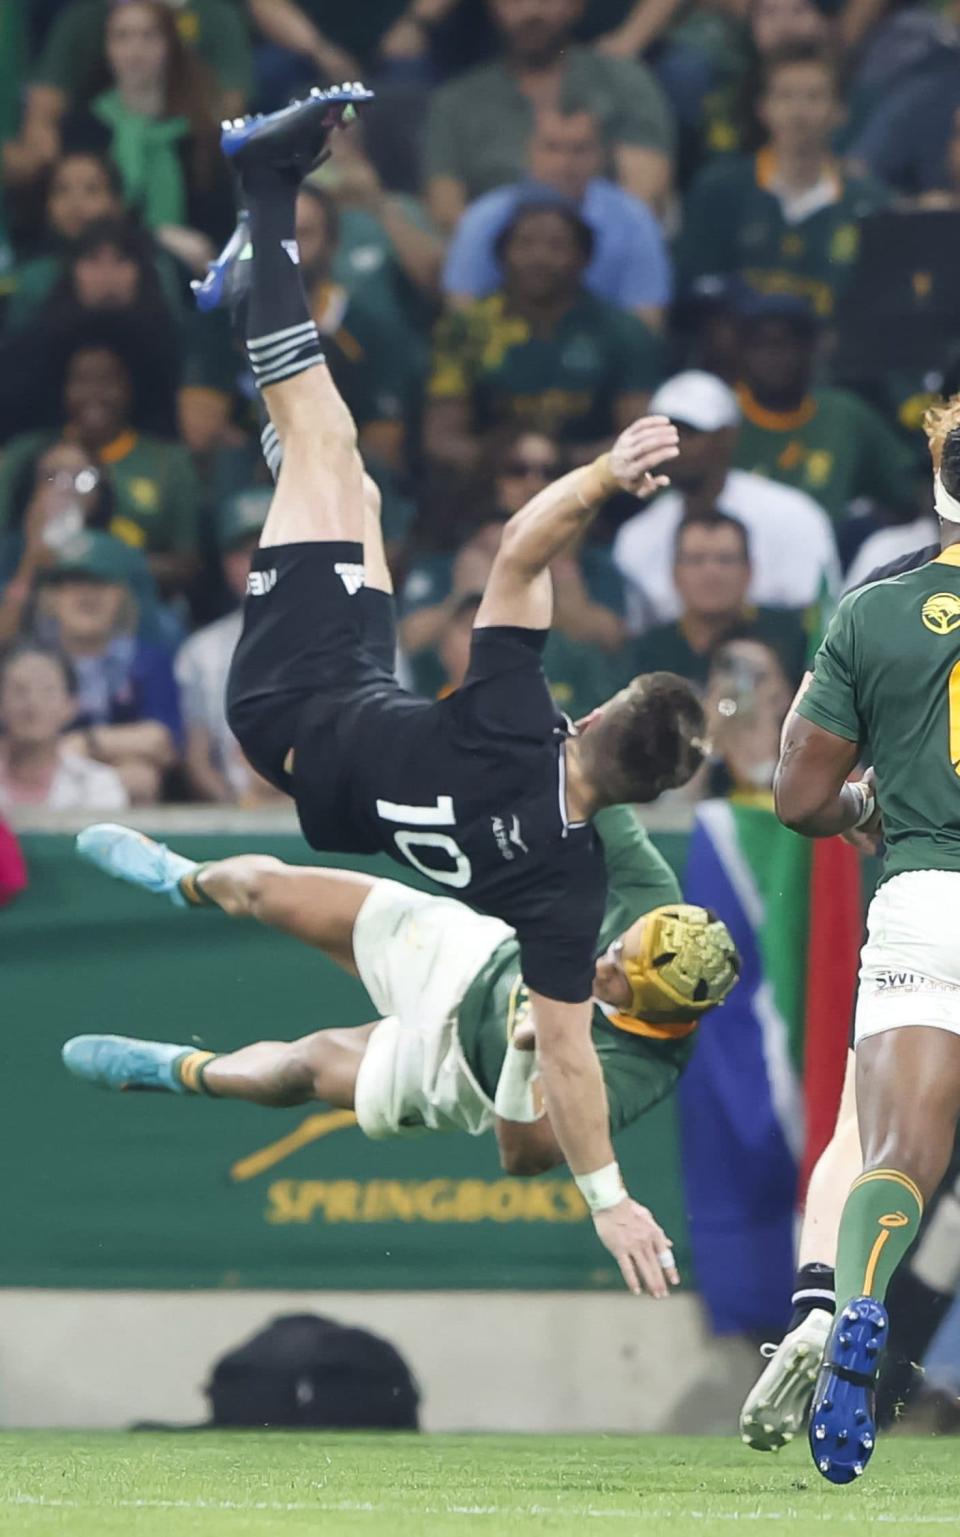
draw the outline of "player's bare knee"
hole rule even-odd
[[[277,857],[266,855],[244,855],[222,861],[208,868],[203,879],[204,890],[228,916],[239,918],[262,918],[271,883],[278,873],[288,869]]]
[[[277,1072],[278,1093],[282,1096],[284,1103],[291,1106],[307,1102],[316,1097],[314,1091],[315,1069],[303,1040],[284,1044]]]
[[[506,1174],[518,1178],[533,1178],[547,1172],[555,1166],[555,1162],[543,1154],[531,1149],[511,1149],[501,1149],[500,1166]]]
[[[268,855],[250,856],[250,864],[245,877],[245,892],[249,915],[258,921],[269,924],[285,909],[289,898],[289,881],[295,869],[276,857]]]
[[[336,397],[325,408],[322,414],[314,418],[311,423],[311,438],[320,443],[329,451],[348,456],[358,455],[358,429],[353,417],[348,408],[340,398]]]

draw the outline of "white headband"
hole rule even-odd
[[[938,471],[935,480],[935,507],[938,515],[941,519],[953,523],[960,523],[960,500],[948,492]]]

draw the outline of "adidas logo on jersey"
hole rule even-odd
[[[355,596],[365,584],[365,569],[362,565],[350,563],[336,563],[334,567],[335,572],[340,578],[349,596]]]
[[[253,597],[261,597],[267,595],[277,584],[277,572],[275,568],[264,571],[251,571],[248,576],[247,583],[247,595]]]
[[[525,854],[529,854],[529,849],[523,840],[521,833],[520,821],[517,815],[513,815],[509,831],[503,818],[499,816],[491,817],[491,826],[498,849],[505,860],[512,861],[515,857],[512,846]]]

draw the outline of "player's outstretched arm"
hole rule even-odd
[[[592,1003],[568,1004],[531,992],[542,1086],[550,1122],[570,1170],[589,1205],[598,1237],[617,1261],[627,1286],[637,1295],[643,1290],[658,1298],[668,1295],[668,1282],[678,1283],[670,1242],[650,1212],[632,1200],[624,1188],[610,1139],[608,1107],[601,1068],[590,1035]]]
[[[678,455],[678,432],[665,416],[639,419],[621,434],[610,453],[600,457],[593,464],[576,469],[538,494],[507,523],[476,621],[477,627],[508,625],[540,629],[549,628],[552,618],[552,591],[549,564],[588,529],[605,500],[620,489],[642,498],[669,484],[667,477],[655,472]]]
[[[861,783],[847,781],[859,758],[859,745],[831,732],[795,712],[788,719],[774,783],[775,806],[780,821],[803,836],[814,838],[846,833],[855,828],[871,832],[878,821],[871,770]]]

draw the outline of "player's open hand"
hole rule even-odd
[[[637,1296],[644,1290],[656,1298],[665,1298],[669,1293],[668,1282],[673,1285],[679,1284],[679,1277],[674,1261],[671,1243],[649,1210],[635,1202],[627,1195],[617,1205],[596,1213],[593,1218],[598,1237],[617,1261],[628,1288]]]
[[[667,417],[653,416],[639,419],[622,432],[616,441],[610,455],[610,471],[623,489],[640,498],[650,496],[657,490],[669,485],[669,477],[655,472],[663,465],[679,455],[679,441],[677,429]]]

